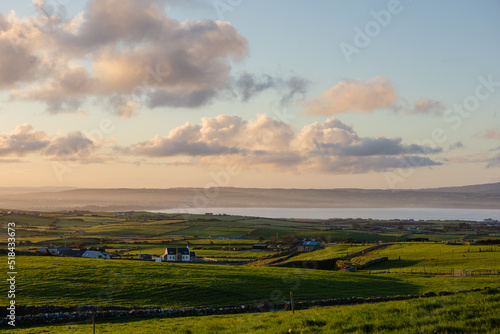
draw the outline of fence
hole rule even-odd
[[[406,274],[429,275],[437,275],[444,276],[461,277],[484,276],[496,275],[500,275],[500,270],[486,270],[482,269],[470,270],[461,270],[451,269],[447,270],[433,269],[424,269],[422,270],[414,270],[406,271],[401,269],[387,270],[368,271],[367,274],[380,274],[393,273]]]

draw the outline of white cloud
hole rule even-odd
[[[227,89],[232,61],[237,61],[246,56],[248,49],[247,40],[228,22],[203,20],[192,22],[180,22],[166,15],[162,0],[106,0],[89,0],[84,13],[72,18],[65,18],[60,12],[48,10],[44,0],[36,0],[39,15],[20,19],[14,12],[8,16],[0,14],[0,88],[10,89],[16,98],[47,102],[47,110],[53,113],[78,111],[89,97],[116,97],[113,111],[122,117],[129,117],[137,113],[137,106],[130,102],[147,104],[151,107],[180,107],[195,108],[208,103],[215,97],[217,92]],[[124,105],[117,105],[117,101],[122,101]]]
[[[57,161],[101,162],[110,161],[111,158],[97,152],[105,144],[104,140],[92,140],[80,131],[71,132],[67,134],[50,135],[43,131],[34,129],[31,124],[23,124],[16,127],[14,131],[8,132],[0,133],[0,157],[17,157],[31,155],[37,155],[45,159]],[[20,160],[10,159],[2,159],[2,162],[17,162]]]
[[[441,152],[441,148],[431,148],[414,144],[404,145],[401,138],[362,138],[354,130],[337,119],[331,118],[322,123],[315,123],[305,126],[297,132],[289,125],[273,119],[266,115],[260,114],[257,119],[247,121],[237,116],[220,115],[212,118],[205,117],[199,125],[187,123],[170,131],[167,136],[156,136],[152,139],[138,144],[124,151],[132,155],[161,158],[180,157],[190,158],[193,164],[197,163],[223,165],[228,163],[237,164],[246,168],[259,168],[295,171],[303,171],[337,173],[358,173],[372,171],[382,171],[403,166],[406,161],[412,161],[412,167],[441,165],[426,155]]]
[[[354,111],[371,112],[377,109],[394,106],[398,99],[398,97],[392,84],[387,78],[377,76],[365,81],[358,79],[350,79],[342,81],[336,85],[329,89],[325,89],[320,97],[312,98],[304,102],[306,115],[330,115]]]
[[[45,132],[35,130],[30,124],[24,124],[16,127],[16,129],[9,133],[0,133],[0,156],[6,156],[10,155],[17,156],[23,156],[30,153],[39,151],[48,146],[50,142],[49,137]]]

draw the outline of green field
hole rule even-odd
[[[96,333],[118,333],[125,334],[148,333],[177,333],[181,334],[214,333],[364,333],[500,333],[500,317],[498,310],[500,306],[500,294],[497,288],[482,291],[441,297],[422,298],[410,300],[348,306],[319,308],[297,311],[293,314],[289,311],[266,313],[158,319],[105,320],[96,323]],[[69,324],[11,330],[12,333],[26,334],[43,333],[65,333],[80,334],[92,332],[92,325],[88,323],[75,323]]]
[[[312,261],[320,261],[342,257],[344,257],[351,253],[354,253],[370,247],[370,245],[362,245],[340,244],[335,245],[326,247],[322,249],[310,252],[302,253],[292,257],[287,260],[281,263],[284,264],[293,262]]]
[[[412,270],[421,271],[425,270],[433,272],[449,272],[453,270],[500,270],[500,245],[483,246],[479,245],[450,245],[439,243],[397,243],[381,249],[367,256],[354,258],[352,262],[363,263],[373,258],[384,257],[388,257],[389,261],[378,264],[368,268],[365,270],[375,270],[394,269],[408,271]]]
[[[262,300],[283,302],[292,290],[297,301],[357,296],[362,297],[395,295],[433,291],[453,291],[488,286],[498,285],[498,276],[474,277],[430,277],[423,275],[401,275],[396,273],[375,275],[318,270],[271,267],[256,267],[161,263],[120,260],[100,260],[75,258],[19,256],[17,260],[19,271],[17,288],[19,293],[16,302],[23,305],[103,305],[179,307],[209,305],[249,305]],[[1,285],[0,293],[5,294],[6,285]]]
[[[261,302],[282,303],[288,301],[292,291],[295,301],[309,301],[333,298],[389,296],[460,290],[499,286],[500,252],[497,227],[487,227],[480,223],[376,221],[366,220],[301,220],[209,215],[164,215],[140,212],[121,215],[110,213],[79,213],[9,214],[0,211],[0,226],[12,221],[16,223],[17,251],[37,250],[41,248],[67,245],[73,248],[100,247],[119,257],[137,258],[138,254],[162,255],[167,247],[189,247],[198,257],[218,260],[220,264],[186,263],[161,263],[120,259],[102,260],[48,256],[27,256],[18,254],[16,258],[16,304],[38,306],[46,305],[69,306],[73,305],[183,307],[229,305],[254,305]],[[438,332],[494,332],[499,325],[498,316],[490,310],[498,308],[498,293],[475,292],[470,294],[369,305],[334,307],[300,311],[291,317],[289,312],[169,319],[112,321],[100,323],[98,333],[168,332],[173,328],[179,333],[290,333],[335,332],[350,333],[385,332],[389,333]],[[353,272],[334,271],[336,261],[352,253],[372,247],[379,242],[386,243],[385,247],[349,261],[358,264],[380,257],[389,257],[387,261]],[[89,332],[89,324],[66,325],[18,330],[18,333]],[[314,252],[294,253],[305,236],[324,242],[348,242],[341,244],[332,244]],[[426,238],[436,241],[454,241],[449,244],[438,242],[397,242],[409,238]],[[266,242],[269,246],[268,251],[259,252],[251,251],[252,244]],[[487,271],[488,275],[461,276],[459,271]],[[7,295],[7,284],[0,285],[0,294]],[[488,246],[472,241],[488,239]],[[226,261],[241,261],[243,265],[232,265]],[[416,234],[413,227],[418,225],[420,229]],[[284,262],[269,263],[286,258]]]

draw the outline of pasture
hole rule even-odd
[[[497,333],[500,325],[500,316],[497,311],[500,307],[500,294],[498,289],[490,289],[482,291],[441,297],[421,298],[405,301],[399,301],[336,307],[316,308],[292,312],[288,311],[279,312],[175,318],[116,320],[107,320],[97,321],[96,327],[97,333],[120,333],[124,334],[147,333],[155,334],[160,333],[194,334],[201,333],[325,333],[444,333]],[[88,322],[43,326],[33,328],[17,328],[10,332],[18,334],[49,333],[63,333],[80,334],[92,332],[92,325]]]
[[[452,291],[498,285],[498,276],[464,277],[409,275],[395,273],[371,275],[367,273],[359,272],[350,273],[333,271],[274,267],[255,267],[220,265],[163,263],[123,260],[101,260],[77,258],[17,256],[17,267],[19,268],[16,303],[24,305],[102,305],[180,307],[210,305],[250,305],[263,300],[282,302],[288,300],[289,292],[293,291],[296,301],[315,300],[331,298],[385,296],[427,292]],[[5,294],[6,285],[1,285],[0,292]]]
[[[0,226],[12,221],[16,223],[17,251],[37,250],[46,247],[68,246],[75,248],[100,247],[117,256],[136,258],[138,254],[162,255],[167,247],[189,247],[198,257],[218,260],[220,264],[186,263],[161,263],[124,259],[102,260],[49,256],[17,256],[16,304],[38,306],[45,305],[68,306],[78,305],[180,307],[239,305],[254,305],[265,302],[276,303],[287,302],[292,291],[296,302],[336,298],[389,296],[463,290],[499,286],[499,275],[455,276],[457,270],[499,270],[498,228],[479,223],[380,221],[352,219],[337,220],[275,219],[218,215],[161,214],[134,212],[120,214],[79,212],[34,214],[24,213],[8,214],[0,211]],[[483,305],[499,308],[490,298],[499,294],[476,293],[435,298],[435,302],[427,303],[430,299],[299,311],[291,318],[289,312],[171,319],[108,321],[99,324],[99,333],[148,331],[155,334],[173,326],[180,333],[250,332],[254,333],[283,332],[364,332],[413,333],[416,322],[429,332],[447,329],[457,332],[460,327],[475,332],[498,327],[498,317]],[[378,257],[388,257],[388,261],[354,272],[315,269],[320,261],[338,259],[372,246],[378,242],[387,243],[386,247],[349,260],[359,265]],[[88,324],[67,325],[18,329],[18,333],[57,332],[66,330],[88,332]],[[325,249],[289,255],[305,236],[329,243]],[[471,318],[453,324],[452,317],[476,314],[482,323]],[[253,243],[268,243],[269,251],[251,251]],[[413,238],[452,242],[399,242]],[[249,265],[223,264],[230,260],[243,262],[254,261]],[[289,257],[285,262],[268,265],[272,260]],[[0,293],[6,295],[8,285],[0,285]],[[489,245],[474,243],[483,239],[489,239]],[[471,313],[462,306],[466,302],[470,303]],[[419,314],[420,322],[411,314]]]
[[[474,245],[431,243],[397,243],[376,251],[367,256],[363,256],[355,258],[351,261],[362,264],[371,259],[382,257],[388,257],[390,261],[379,263],[364,270],[378,270],[393,269],[407,272],[411,270],[420,271],[448,273],[452,270],[500,270],[500,245]]]

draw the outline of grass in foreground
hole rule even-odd
[[[97,322],[96,333],[120,333],[124,334],[141,333],[192,333],[351,333],[500,333],[500,316],[497,311],[500,307],[500,293],[497,288],[483,291],[443,297],[421,298],[414,300],[347,306],[319,308],[294,312],[286,311],[271,313],[177,318],[169,319],[125,320],[105,322]],[[12,332],[21,334],[44,333],[65,333],[80,334],[92,332],[92,324],[80,323],[12,330]]]
[[[360,297],[398,295],[431,291],[455,291],[473,288],[498,285],[498,276],[478,277],[453,277],[389,274],[370,275],[366,273],[348,273],[318,270],[269,267],[257,267],[160,263],[137,261],[25,256],[19,256],[16,263],[19,273],[17,277],[16,305],[104,305],[177,307],[215,305],[250,305],[263,300],[279,303],[288,300],[290,291],[293,291],[295,301],[314,300],[355,296]],[[7,295],[7,284],[0,286],[0,294]]]

